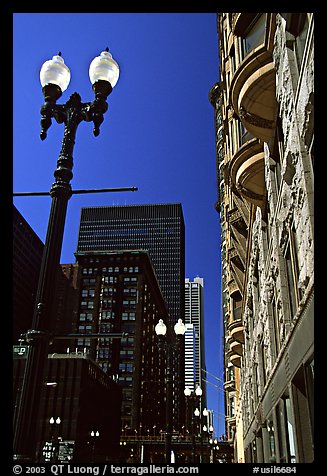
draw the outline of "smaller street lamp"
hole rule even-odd
[[[97,439],[100,435],[100,432],[97,430],[91,430],[90,433],[90,435],[92,439],[92,461],[90,462],[94,462],[95,449],[96,443],[96,437]]]
[[[195,392],[196,396],[201,397],[203,392],[201,387],[199,386],[201,385],[197,385]]]
[[[157,325],[155,327],[155,331],[158,336],[165,336],[167,331],[167,327],[164,323],[163,319],[159,319],[159,321]]]
[[[51,441],[53,445],[52,452],[52,461],[55,462],[58,460],[59,446],[59,435],[55,438],[56,428],[58,428],[61,423],[61,419],[59,416],[55,419],[52,415],[49,420],[49,422],[51,426]]]
[[[191,422],[192,450],[192,454],[193,464],[195,461],[196,445],[195,436],[197,424],[195,421],[194,417],[200,417],[200,409],[195,405],[200,404],[200,399],[202,395],[203,391],[199,384],[196,387],[194,392],[187,386],[184,390],[184,394],[186,398],[186,426],[188,430],[189,424],[189,401],[193,402],[192,403],[191,412]],[[196,408],[193,410],[194,406]]]
[[[155,327],[155,332],[159,338],[159,345],[166,350],[167,359],[166,374],[166,423],[165,446],[165,458],[167,464],[171,463],[171,447],[172,425],[172,392],[173,388],[172,361],[172,352],[179,348],[180,341],[185,333],[185,325],[180,318],[174,326],[174,331],[177,342],[173,340],[169,332],[168,339],[163,340],[167,332],[167,327],[162,319],[159,319],[159,321]]]

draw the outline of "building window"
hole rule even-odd
[[[242,299],[241,295],[238,290],[235,294],[234,292],[232,299],[231,297],[232,307],[232,316],[234,321],[237,320],[241,320],[242,314],[241,316],[242,306]]]
[[[283,163],[284,151],[284,137],[283,133],[282,124],[280,117],[277,117],[277,122],[275,138],[273,149],[273,159],[275,163],[274,170],[274,176],[277,195],[281,184],[281,164]]]
[[[231,366],[226,369],[226,381],[233,381],[235,379],[234,372],[234,368],[235,367]]]
[[[117,302],[113,299],[103,299],[101,303],[102,304],[102,308],[104,309],[108,309],[112,308],[112,306]]]
[[[135,288],[124,288],[123,292],[125,296],[126,295],[135,296],[137,293],[137,289]]]
[[[267,361],[266,350],[266,346],[264,342],[264,340],[262,337],[260,344],[260,364],[261,372],[262,376],[263,386],[264,387],[266,383]]]
[[[124,283],[128,283],[133,282],[133,283],[137,282],[137,277],[124,277],[123,280]]]
[[[103,297],[104,296],[109,296],[113,295],[116,291],[116,288],[110,287],[103,287],[101,292],[102,292]]]
[[[99,332],[102,333],[110,333],[112,329],[113,324],[100,324],[99,327]]]
[[[270,462],[276,462],[276,449],[275,436],[275,432],[273,422],[272,420],[268,420],[267,426],[269,443],[270,458]]]
[[[92,285],[96,284],[96,279],[94,278],[84,278],[83,281],[83,285]]]
[[[125,308],[129,308],[134,309],[136,308],[136,300],[123,300],[123,305]]]
[[[280,328],[279,315],[277,307],[276,287],[274,287],[274,291],[273,298],[271,304],[273,323],[272,321],[274,333],[274,339],[275,355],[277,356],[279,352],[281,344]]]
[[[258,257],[257,259],[254,268],[253,273],[253,277],[254,285],[256,293],[256,300],[257,306],[260,302],[260,298],[261,294],[260,289],[261,285],[260,284],[259,262]]]
[[[97,357],[100,359],[108,359],[109,357],[109,349],[107,348],[102,348],[98,350],[97,355],[98,353]]]
[[[294,421],[296,424],[296,431],[297,447],[301,456],[301,462],[313,462],[314,458],[314,445],[313,422],[313,395],[314,391],[313,384],[313,376],[314,364],[313,360],[305,364],[301,365],[292,380],[292,402],[288,396],[284,398],[285,414],[286,412],[288,434],[289,444],[288,442],[290,458],[294,457],[294,442],[292,442],[294,430]]]
[[[127,346],[132,346],[130,347],[134,346],[134,337],[123,337],[121,340],[121,344]]]
[[[258,17],[255,23],[251,25],[247,32],[245,36],[245,53],[246,55],[257,47],[264,43],[266,27],[266,22],[267,14],[265,13]]]
[[[305,377],[306,387],[308,399],[310,418],[311,430],[312,434],[314,434],[314,359],[313,359],[306,365],[305,370]]]
[[[101,319],[104,320],[114,319],[115,317],[115,312],[113,311],[102,311],[101,314]]]
[[[288,462],[292,463],[296,463],[295,448],[294,431],[294,427],[293,414],[292,414],[290,398],[289,397],[285,397],[284,402],[285,408],[286,426],[286,430],[288,446],[288,451],[289,455]]]
[[[130,350],[124,349],[120,351],[120,358],[121,360],[126,359],[133,359],[134,354],[134,350]]]
[[[285,261],[286,267],[288,288],[290,308],[291,314],[291,319],[295,316],[299,303],[301,297],[299,288],[298,287],[299,267],[297,251],[297,238],[294,225],[289,230],[289,237],[284,256],[285,256]]]
[[[79,333],[92,333],[92,326],[90,325],[79,325],[79,329],[78,327]]]
[[[82,297],[94,297],[95,295],[95,289],[82,289]]]
[[[132,373],[133,371],[133,364],[131,363],[121,363],[120,362],[119,367],[120,372],[125,373]]]
[[[122,320],[128,321],[126,320],[134,321],[136,318],[136,313],[134,312],[122,312]]]
[[[238,46],[239,62],[241,63],[245,57],[247,53],[247,49],[246,42],[245,38],[239,37],[238,38]]]
[[[235,397],[234,395],[229,397],[229,417],[231,417],[231,418],[235,416]]]
[[[117,283],[117,277],[115,276],[103,276],[102,278],[102,282],[105,284],[110,284]]]
[[[231,66],[231,70],[233,75],[234,74],[236,70],[237,66],[236,67],[236,62],[235,49],[234,45],[233,45],[230,50]]]
[[[86,321],[91,322],[93,319],[93,315],[92,313],[88,313],[82,312],[79,317],[80,321]]]
[[[301,70],[306,43],[309,26],[309,19],[307,13],[288,13],[286,21],[286,44],[288,53],[290,57],[291,77],[294,89],[296,90]]]

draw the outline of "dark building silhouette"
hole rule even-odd
[[[63,354],[49,353],[47,373],[43,396],[40,403],[40,417],[37,422],[37,438],[38,458],[40,462],[71,462],[75,463],[99,461],[118,461],[120,428],[121,388],[107,375],[87,356],[79,353]],[[27,350],[25,346],[25,352],[14,352],[14,376],[13,380],[15,400],[15,410],[19,401]],[[14,410],[14,421],[16,412]]]
[[[80,266],[76,263],[74,264],[61,264],[58,273],[56,281],[56,309],[54,317],[54,322],[53,333],[59,335],[66,335],[72,333],[76,330],[77,311],[79,306],[80,290],[81,279],[80,278]],[[67,352],[67,349],[73,350],[75,343],[75,339],[55,339],[52,343],[50,350],[52,352]]]
[[[13,259],[12,263],[13,277],[13,342],[17,342],[21,333],[25,332],[31,327],[32,321],[39,274],[44,246],[43,242],[39,238],[15,206],[13,206]]]

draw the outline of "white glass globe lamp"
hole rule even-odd
[[[185,387],[184,391],[184,395],[187,397],[189,397],[191,394],[191,389],[189,387]]]
[[[155,327],[155,331],[157,335],[165,335],[167,331],[167,328],[162,319],[159,319],[159,321],[157,325]]]
[[[119,78],[119,67],[116,61],[112,57],[112,56],[107,47],[106,51],[102,51],[99,56],[95,57],[90,64],[89,71],[89,76],[92,86],[98,81],[105,81],[109,82],[112,88],[115,86]]]
[[[40,81],[43,88],[48,85],[52,84],[58,86],[63,93],[66,90],[69,84],[71,76],[70,71],[63,59],[60,53],[54,56],[51,60],[47,60],[42,66],[40,72]]]
[[[178,322],[175,324],[174,329],[176,335],[184,335],[185,333],[185,326],[183,322],[182,323],[182,319],[178,319]]]
[[[195,392],[197,396],[201,396],[202,394],[202,390],[200,386],[198,385],[195,391]]]

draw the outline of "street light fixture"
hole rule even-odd
[[[200,386],[201,385],[197,385],[195,392],[196,396],[201,397],[203,392]]]
[[[191,426],[192,448],[192,455],[193,463],[195,462],[196,454],[196,440],[195,442],[196,423],[194,417],[200,417],[200,411],[197,405],[200,404],[200,399],[203,392],[200,386],[201,385],[197,385],[195,390],[193,392],[187,385],[184,390],[184,394],[186,398],[186,427],[189,432],[189,419],[190,421],[189,415],[191,412]],[[189,408],[189,400],[192,404],[190,412]]]
[[[38,418],[39,406],[41,399],[44,373],[48,352],[49,340],[51,333],[54,299],[54,285],[59,264],[68,202],[72,194],[70,182],[73,176],[73,152],[78,125],[83,121],[89,122],[93,121],[94,126],[93,134],[98,137],[103,117],[108,108],[106,100],[119,78],[119,65],[113,60],[108,48],[90,63],[89,74],[95,96],[94,100],[83,104],[78,93],[73,93],[65,104],[60,105],[55,103],[67,88],[70,81],[70,70],[66,65],[60,53],[44,63],[41,68],[40,75],[40,80],[45,101],[41,109],[41,140],[45,139],[53,118],[59,123],[64,123],[64,135],[61,149],[57,162],[57,167],[54,173],[55,181],[49,190],[52,200],[45,243],[41,265],[32,324],[32,329],[28,331],[30,348],[26,360],[21,396],[20,400],[14,437],[14,460],[31,461],[35,460],[36,450],[36,431]]]
[[[51,426],[51,433],[52,453],[52,461],[55,462],[58,460],[59,446],[59,441],[60,437],[55,435],[56,430],[54,429],[53,431],[53,428],[58,428],[61,423],[61,418],[57,416],[56,420],[53,416],[49,419],[49,422]],[[56,425],[56,426],[53,425],[57,424]]]
[[[179,348],[181,339],[185,333],[185,325],[180,318],[174,326],[175,339],[176,337],[178,341],[173,341],[172,337],[169,332],[167,338],[168,339],[164,340],[167,332],[167,326],[164,324],[163,319],[159,319],[158,323],[155,327],[155,331],[159,339],[159,345],[166,350],[167,361],[166,368],[166,422],[165,445],[165,458],[167,464],[171,463],[171,448],[172,426],[172,401],[173,385],[172,362],[172,356],[173,350],[178,350]]]
[[[97,429],[96,431],[92,430],[91,429],[90,435],[92,439],[92,461],[91,461],[93,464],[94,460],[95,453],[96,441],[96,437],[97,439],[100,435],[100,433]]]

